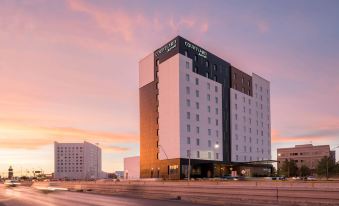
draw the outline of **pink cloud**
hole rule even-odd
[[[43,146],[51,144],[55,141],[62,142],[78,142],[87,141],[102,144],[104,148],[111,152],[114,151],[127,151],[128,148],[116,146],[112,146],[112,144],[117,143],[138,143],[139,139],[138,135],[123,133],[125,134],[121,134],[103,131],[95,131],[76,128],[66,127],[48,127],[30,126],[19,124],[10,124],[2,122],[0,128],[0,148],[12,148],[33,149],[37,149]]]
[[[257,22],[256,25],[259,32],[263,33],[267,33],[269,31],[270,27],[267,21],[261,20]]]

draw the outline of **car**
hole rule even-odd
[[[302,178],[298,177],[292,177],[292,180],[300,180]]]
[[[22,184],[15,180],[6,180],[4,183],[5,186],[14,187],[21,185]]]
[[[308,176],[306,180],[313,181],[317,179],[313,176]]]

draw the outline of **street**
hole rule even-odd
[[[141,199],[125,197],[112,196],[91,194],[87,193],[82,193],[62,191],[58,191],[47,193],[45,193],[30,187],[18,186],[20,187],[11,187],[7,188],[1,185],[0,190],[0,206],[66,206],[70,206],[79,205],[84,206],[88,205],[99,206],[113,205],[130,206],[160,206],[168,206],[172,205],[177,206],[196,205],[198,204],[194,204],[185,202],[178,200],[157,200]]]

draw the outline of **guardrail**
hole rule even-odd
[[[163,182],[123,181],[125,182],[51,182],[50,184],[61,187],[66,187],[72,191],[90,192],[111,195],[116,195],[154,199],[180,199],[192,202],[220,205],[224,205],[228,203],[236,204],[248,204],[252,205],[257,204],[261,205],[272,204],[303,205],[307,204],[328,205],[339,205],[339,183],[305,182],[276,182],[254,181],[218,182],[211,181],[209,182]],[[36,183],[33,185],[47,185],[47,183]]]

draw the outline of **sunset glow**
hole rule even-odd
[[[200,1],[138,1],[134,3],[123,1],[62,0],[58,1],[38,0],[22,1],[0,0],[0,176],[12,165],[17,176],[33,168],[42,169],[48,173],[53,172],[53,142],[81,142],[85,140],[94,143],[98,143],[103,150],[103,171],[112,172],[123,168],[123,157],[139,155],[139,117],[138,64],[139,60],[177,35],[188,38],[246,72],[253,71],[271,81],[272,158],[276,160],[276,148],[308,143],[319,144],[328,144],[332,147],[339,145],[339,39],[338,14],[339,1],[286,1],[279,6],[279,2],[261,1],[261,3],[248,1]]]

